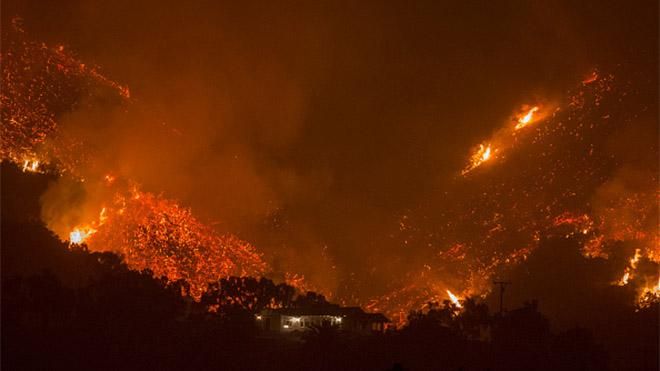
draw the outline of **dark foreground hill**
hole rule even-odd
[[[251,287],[249,296],[256,297],[269,290],[282,305],[300,306],[325,302],[321,295],[311,294],[293,297],[293,288],[267,280],[247,278],[223,280],[216,284],[226,289],[211,291],[199,304],[185,296],[186,282],[172,283],[153,277],[151,272],[130,271],[115,254],[93,253],[83,248],[71,248],[53,236],[39,221],[39,195],[49,176],[23,174],[15,167],[2,164],[2,370],[57,369],[140,369],[305,370],[384,370],[388,369],[429,370],[603,370],[611,369],[658,370],[658,304],[638,311],[613,312],[612,323],[628,323],[626,331],[615,332],[616,339],[595,339],[590,330],[579,326],[554,334],[548,320],[533,301],[503,314],[492,314],[486,304],[468,298],[460,311],[450,303],[430,303],[425,310],[410,313],[408,326],[379,335],[358,336],[329,327],[319,327],[299,338],[265,336],[254,324],[254,316],[260,305],[246,306],[224,299],[235,287]],[[208,311],[210,304],[218,304],[213,313]],[[591,313],[582,313],[586,324]]]

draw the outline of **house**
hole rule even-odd
[[[300,333],[311,330],[313,327],[332,326],[344,331],[362,334],[383,333],[386,327],[386,324],[390,322],[385,316],[379,313],[367,313],[358,307],[341,307],[337,305],[327,304],[329,305],[316,306],[305,308],[286,308],[271,310],[264,310],[256,316],[257,326],[266,331],[284,334]]]

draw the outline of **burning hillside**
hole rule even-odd
[[[52,47],[29,41],[20,25],[20,19],[14,19],[12,35],[3,35],[2,158],[14,162],[27,172],[52,171],[62,174],[61,181],[44,195],[43,218],[47,225],[63,239],[73,244],[85,244],[93,251],[112,251],[120,254],[128,266],[137,270],[150,269],[156,277],[164,276],[173,281],[183,279],[190,283],[193,296],[199,298],[208,283],[230,275],[262,276],[268,267],[256,249],[232,235],[221,235],[194,217],[191,211],[164,197],[140,190],[134,182],[108,174],[101,176],[103,169],[94,168],[94,152],[74,138],[63,137],[58,131],[57,120],[58,115],[95,99],[113,99],[119,104],[128,104],[129,92],[127,88],[101,75],[96,68],[89,67],[69,54],[63,46]],[[91,179],[83,174],[98,175]]]
[[[407,256],[392,256],[395,265],[403,261],[420,268],[396,277],[389,293],[369,300],[356,293],[358,303],[396,317],[430,301],[449,300],[459,307],[462,296],[487,294],[492,278],[503,274],[532,255],[543,238],[561,236],[581,242],[583,256],[594,259],[608,259],[619,269],[608,285],[635,285],[639,306],[658,298],[658,275],[659,251],[657,167],[627,160],[615,138],[633,133],[638,120],[658,102],[648,102],[629,77],[633,72],[624,69],[610,73],[595,70],[559,99],[534,98],[510,108],[510,117],[490,136],[465,149],[464,165],[456,170],[452,179],[442,182],[432,200],[425,201],[400,218],[398,231],[390,234],[392,245],[405,246]],[[120,253],[132,269],[151,269],[155,275],[189,281],[197,298],[209,282],[228,275],[260,276],[272,270],[254,246],[201,221],[187,208],[159,192],[147,191],[121,169],[158,173],[158,154],[146,161],[128,149],[128,161],[119,161],[112,145],[104,145],[103,136],[114,131],[99,132],[89,123],[91,134],[99,143],[87,143],[73,131],[61,130],[59,118],[86,109],[99,109],[101,116],[130,110],[133,103],[128,88],[103,76],[97,68],[87,66],[62,46],[50,46],[28,40],[17,20],[11,33],[3,34],[2,159],[14,162],[26,172],[51,171],[63,175],[43,197],[43,220],[57,235],[73,244],[86,244],[93,250],[108,250]],[[191,151],[199,156],[178,165],[197,169],[195,181],[224,176],[195,167],[208,161],[204,151]],[[179,130],[162,124],[127,131],[140,144],[154,127],[176,136],[175,143],[182,137]],[[282,182],[297,191],[298,175],[286,173]],[[266,190],[260,206],[269,211],[276,202]],[[651,143],[641,157],[657,159],[657,143]],[[302,275],[289,274],[289,281],[303,287]],[[181,181],[180,187],[194,194],[197,185]],[[191,140],[185,144],[196,149],[200,142]],[[220,198],[232,198],[232,194],[217,192]],[[626,255],[624,264],[612,257]],[[640,266],[651,266],[657,269],[641,271]],[[231,155],[232,161],[241,161],[239,155]],[[251,162],[231,162],[232,167]],[[304,200],[315,197],[305,192]]]
[[[406,245],[427,247],[421,268],[396,284],[392,292],[372,300],[370,307],[388,312],[394,317],[412,307],[421,307],[429,301],[456,300],[444,289],[453,288],[463,295],[483,295],[491,290],[491,278],[503,275],[533,254],[542,238],[559,237],[580,241],[584,258],[602,259],[629,254],[627,263],[614,258],[611,264],[621,267],[618,276],[611,276],[611,285],[634,285],[641,307],[650,300],[658,300],[658,267],[660,252],[658,226],[658,180],[656,166],[634,168],[618,159],[623,154],[612,151],[611,139],[635,127],[639,112],[646,112],[653,103],[643,101],[631,83],[615,76],[594,72],[558,103],[526,104],[506,125],[477,147],[459,177],[445,189],[444,196],[433,207],[442,211],[442,217],[434,217],[430,206],[421,207],[412,214],[428,215],[422,218],[402,216],[398,234],[392,237]],[[637,272],[639,260],[654,268]],[[646,149],[650,158],[657,154],[657,146]]]
[[[138,270],[151,269],[156,277],[164,276],[173,281],[183,279],[191,285],[191,294],[198,299],[209,283],[228,276],[246,276],[261,277],[266,271],[267,266],[253,247],[231,235],[222,236],[196,219],[188,209],[183,208],[174,202],[152,194],[135,190],[129,195],[115,195],[113,206],[102,208],[98,221],[85,225],[75,227],[70,235],[70,243],[85,243],[93,250],[102,250],[111,245],[113,251],[119,253],[130,268]]]

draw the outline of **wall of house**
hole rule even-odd
[[[285,333],[302,332],[311,330],[314,326],[322,326],[326,325],[335,326],[342,330],[366,334],[370,334],[374,332],[382,332],[384,328],[382,323],[374,322],[364,318],[351,316],[317,315],[304,315],[296,316],[284,315],[277,313],[269,313],[256,316],[256,323],[261,329],[273,332]]]
[[[314,326],[322,326],[326,324],[328,325],[342,327],[343,318],[342,317],[326,315],[313,315],[293,316],[281,315],[281,323],[280,332],[306,331],[310,330]]]

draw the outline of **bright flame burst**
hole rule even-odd
[[[534,106],[523,116],[519,118],[517,124],[514,129],[517,130],[521,129],[525,127],[532,122],[535,111],[536,113],[539,109],[539,106]]]
[[[76,227],[70,232],[69,237],[70,244],[75,245],[79,245],[84,243],[90,236],[96,232],[96,229],[89,227]]]
[[[87,242],[90,237],[97,232],[99,227],[103,225],[107,220],[107,210],[104,206],[99,213],[98,220],[93,222],[88,225],[75,227],[69,234],[69,241],[70,245],[80,245]]]
[[[624,286],[628,284],[631,278],[633,278],[634,273],[637,268],[638,263],[640,258],[642,257],[641,253],[641,249],[636,249],[633,257],[629,261],[629,266],[625,268],[624,274],[620,280],[616,283],[620,286]]]
[[[23,173],[24,172],[39,172],[39,168],[40,162],[39,160],[31,160],[27,159],[29,160],[24,160],[22,168]]]
[[[462,306],[460,303],[459,298],[455,295],[449,290],[446,290],[447,293],[452,303],[458,308],[462,308]]]
[[[462,176],[470,172],[476,168],[480,166],[485,162],[491,159],[492,155],[492,149],[490,144],[486,145],[480,144],[479,147],[471,157],[469,164],[462,172]]]

